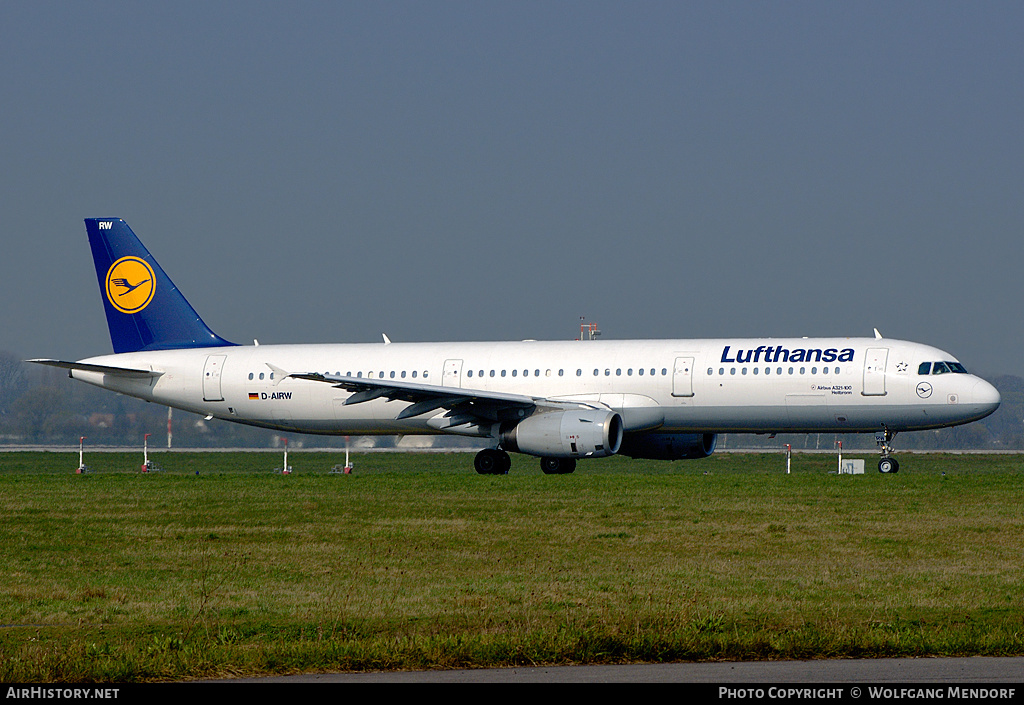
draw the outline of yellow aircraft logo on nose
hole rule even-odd
[[[142,311],[151,301],[155,292],[155,274],[151,266],[141,258],[130,256],[116,260],[111,266],[106,277],[106,295],[108,300],[115,309],[127,314],[133,314]]]

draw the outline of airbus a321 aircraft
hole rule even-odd
[[[386,338],[378,344],[235,345],[214,334],[204,323],[125,222],[114,217],[85,220],[115,354],[77,361],[32,360],[69,370],[71,378],[134,397],[216,418],[284,431],[318,434],[454,434],[479,438],[488,447],[475,455],[475,470],[489,475],[509,472],[511,451],[538,457],[545,473],[572,473],[578,459],[615,455],[666,460],[707,457],[715,450],[717,433],[875,432],[882,450],[880,472],[898,471],[890,443],[897,432],[953,426],[981,419],[997,409],[1001,396],[991,384],[971,374],[949,354],[926,345],[880,338],[774,339],[392,343]]]

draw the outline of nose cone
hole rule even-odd
[[[992,385],[986,381],[979,379],[973,388],[971,394],[971,400],[972,404],[976,405],[982,413],[982,417],[987,416],[995,411],[1000,406],[1001,398],[999,391]]]

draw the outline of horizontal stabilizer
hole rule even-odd
[[[136,379],[153,378],[161,376],[164,372],[92,364],[48,359],[32,359],[27,362],[71,370],[77,370]]]

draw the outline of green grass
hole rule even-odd
[[[1024,510],[1020,501],[1023,458],[1012,455],[903,455],[900,475],[836,476],[834,456],[795,454],[790,476],[780,454],[721,454],[704,461],[661,463],[614,458],[581,463],[573,476],[543,476],[534,460],[517,457],[510,476],[480,476],[471,471],[472,455],[359,454],[354,475],[329,475],[340,455],[292,452],[290,477],[270,472],[281,464],[279,454],[155,453],[163,473],[140,474],[138,454],[88,453],[89,475],[74,475],[78,454],[0,453],[0,680],[9,681],[137,681],[303,671],[464,667],[678,660],[1024,654]]]

